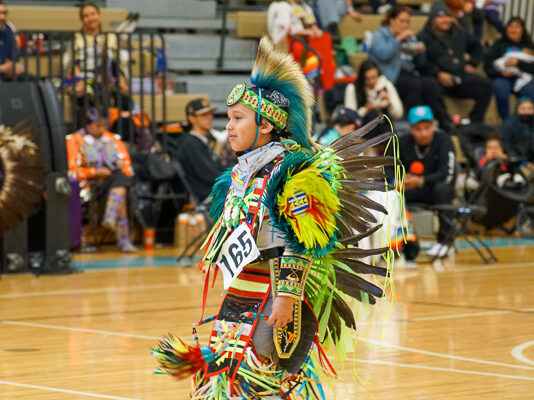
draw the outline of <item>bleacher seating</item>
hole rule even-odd
[[[224,113],[224,100],[229,89],[237,80],[246,80],[252,65],[258,39],[267,33],[266,10],[271,0],[258,0],[254,2],[241,0],[228,0],[230,10],[240,10],[227,13],[227,34],[223,66],[218,64],[222,20],[216,0],[152,0],[148,8],[144,2],[125,0],[106,0],[106,8],[102,8],[104,30],[111,30],[130,12],[139,12],[141,16],[138,27],[156,29],[164,33],[167,49],[169,76],[176,81],[185,82],[188,94],[174,94],[167,103],[167,114],[170,121],[184,117],[183,109],[189,98],[189,94],[204,93],[209,95],[212,103],[219,107],[219,112]],[[78,30],[80,26],[78,9],[73,7],[10,6],[10,18],[20,30],[29,29],[49,29]],[[379,26],[384,16],[366,14],[362,23],[345,16],[340,25],[341,35],[350,35],[361,41],[366,30],[372,31]],[[447,105],[451,114],[458,113],[464,117],[471,104],[469,100],[447,99]],[[348,55],[355,71],[366,57],[366,52]],[[419,31],[427,21],[425,16],[413,15],[412,20],[412,30]],[[415,7],[430,3],[432,0],[399,0],[399,4]],[[52,75],[57,76],[60,69],[60,55],[54,54],[51,61]],[[131,76],[140,77],[140,60],[133,60]],[[47,56],[39,59],[41,73],[47,74],[49,63]],[[37,59],[33,54],[28,61],[28,71],[32,74],[36,69]],[[497,120],[493,101],[488,116],[490,123]],[[144,54],[145,72],[150,64],[150,54]],[[66,4],[67,0],[62,0],[59,4]],[[49,21],[55,21],[52,27]]]
[[[54,7],[32,6],[9,6],[9,20],[15,25],[18,30],[25,30],[44,31],[48,30],[61,31],[76,31],[80,30],[81,24],[79,16],[79,9],[76,7]],[[113,31],[120,22],[126,18],[128,12],[123,8],[101,8],[102,18],[102,26],[104,31]]]
[[[380,15],[365,15],[360,23],[349,16],[345,16],[341,21],[339,25],[339,29],[342,37],[351,36],[359,40],[365,39],[364,31],[373,31],[380,26],[384,16]],[[411,17],[411,28],[414,32],[418,32],[423,28],[427,21],[427,16],[414,16]]]

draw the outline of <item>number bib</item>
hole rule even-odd
[[[246,265],[260,256],[260,252],[256,245],[255,241],[247,225],[243,223],[236,228],[226,241],[220,251],[216,264],[223,274],[224,286],[225,290],[229,288],[232,282],[241,272]]]

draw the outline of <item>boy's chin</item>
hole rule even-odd
[[[247,149],[242,148],[244,147],[239,145],[240,144],[230,142],[230,146],[231,148],[234,152],[239,153],[243,152]]]

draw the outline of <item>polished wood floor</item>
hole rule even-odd
[[[189,383],[151,374],[156,365],[149,351],[158,337],[170,331],[189,339],[191,323],[199,318],[203,278],[195,268],[167,266],[92,270],[64,276],[3,275],[0,281],[0,400],[141,399],[188,399]],[[484,266],[472,251],[464,250],[443,265],[420,264],[417,268],[398,268],[395,272],[396,301],[387,321],[368,325],[369,317],[361,313],[356,354],[344,365],[348,371],[353,364],[361,377],[360,383],[342,373],[342,379],[333,383],[338,399],[534,399],[534,247],[512,247],[495,250],[500,263]],[[220,288],[209,293],[207,313],[215,313],[222,295]],[[82,256],[78,260],[96,260],[111,257],[108,253],[103,255]],[[155,256],[173,256],[173,250],[155,251]],[[379,307],[380,315],[387,311]],[[208,334],[204,329],[201,339]]]

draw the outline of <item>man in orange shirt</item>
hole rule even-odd
[[[87,113],[87,123],[85,127],[67,137],[67,149],[70,177],[78,179],[82,190],[88,188],[89,181],[98,182],[96,193],[97,201],[106,203],[106,207],[102,225],[107,228],[116,232],[118,247],[124,252],[133,252],[135,248],[129,238],[126,198],[127,190],[130,185],[130,181],[133,174],[130,157],[124,144],[118,136],[107,131],[107,121],[103,114],[95,108],[90,108]]]

